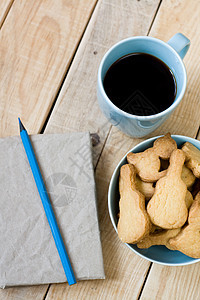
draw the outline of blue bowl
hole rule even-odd
[[[147,249],[138,249],[137,245],[131,244],[126,244],[133,252],[145,259],[159,264],[170,266],[181,266],[195,263],[200,261],[200,259],[195,259],[185,255],[178,251],[174,251],[170,250],[164,246],[153,246]],[[115,230],[117,231],[117,227],[119,207],[119,174],[121,166],[127,163],[126,156],[128,155],[126,154],[119,163],[116,168],[112,176],[109,187],[108,196],[108,207],[111,220]],[[133,153],[141,152],[148,148],[153,146],[153,142],[161,136],[157,136],[144,141],[140,143],[128,152],[135,152]],[[179,148],[184,142],[190,142],[200,150],[200,141],[194,139],[189,137],[177,135],[172,135],[172,137],[176,142]]]

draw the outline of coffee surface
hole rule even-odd
[[[173,103],[176,96],[176,81],[172,72],[165,63],[164,63],[159,59],[151,55],[143,53],[133,53],[122,57],[112,64],[105,76],[103,83],[106,94],[113,103],[122,110],[134,115],[153,115],[163,111],[169,107]]]

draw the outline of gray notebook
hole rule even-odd
[[[66,278],[44,211],[24,149],[20,137],[0,138],[0,266],[0,287],[51,283],[66,282]],[[89,133],[70,133],[66,134],[57,134],[35,135],[30,137],[55,214],[77,280],[96,279],[101,279],[105,277],[104,273],[102,253],[99,230],[91,150]]]

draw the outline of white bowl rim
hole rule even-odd
[[[117,229],[113,216],[111,212],[111,193],[113,182],[120,165],[121,165],[122,161],[126,158],[127,154],[134,151],[137,147],[147,143],[147,142],[151,142],[164,135],[158,135],[160,136],[152,137],[150,138],[141,142],[136,145],[126,153],[117,165],[113,173],[109,184],[108,195],[108,209],[110,218],[113,226],[117,234]],[[136,254],[145,259],[151,262],[153,262],[161,265],[172,266],[184,266],[196,263],[200,261],[200,257],[199,259],[195,259],[191,261],[184,263],[176,263],[178,264],[172,263],[166,263],[154,260],[147,257],[143,255],[135,250],[127,243],[124,244]],[[186,139],[185,141],[186,143],[186,140],[192,143],[194,141],[195,141],[199,142],[199,146],[200,146],[200,141],[196,139],[189,137],[181,135],[171,135],[172,138],[179,138]]]

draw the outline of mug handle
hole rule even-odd
[[[178,53],[181,58],[182,59],[183,59],[187,52],[190,46],[190,41],[187,37],[180,33],[178,33],[174,35],[167,43]]]
[[[156,126],[154,125],[158,122],[155,121],[154,123],[152,123],[149,121],[142,121],[138,120],[137,122],[138,126],[144,129],[150,129],[154,127]]]

